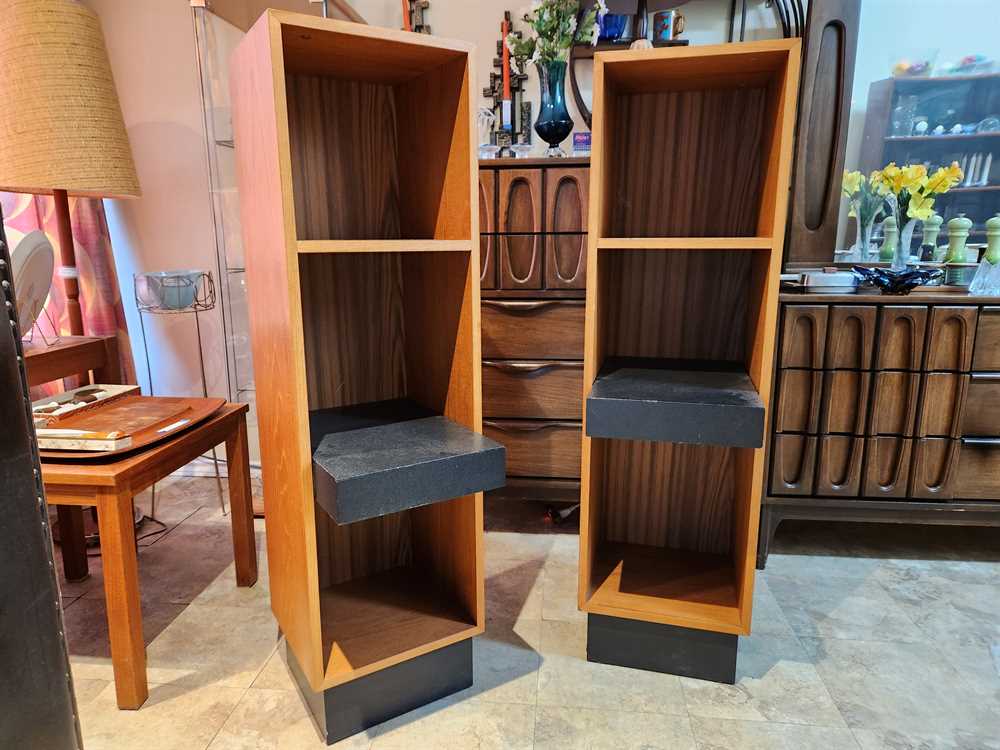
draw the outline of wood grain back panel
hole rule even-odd
[[[763,173],[763,142],[768,95],[766,87],[620,94],[616,101],[617,130],[610,136],[613,148],[611,193],[604,198],[610,203],[611,221],[605,235],[619,237],[659,237],[750,236],[756,235]],[[655,122],[659,125],[655,139],[648,135]]]
[[[400,202],[397,160],[396,107],[392,88],[386,85],[345,80],[316,75],[290,74],[287,78],[289,130],[297,236],[301,240],[344,239],[394,239],[400,237]]]
[[[601,301],[604,351],[606,357],[619,356],[705,359],[744,361],[747,354],[748,278],[755,253],[750,251],[630,251],[603,252],[599,266],[606,297]]]
[[[734,478],[734,456],[739,449],[721,447],[639,441],[604,440],[606,471],[602,489],[604,541],[630,543],[727,555],[731,553],[732,517],[735,487]]]

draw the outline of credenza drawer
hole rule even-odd
[[[553,360],[519,361],[485,360],[483,364],[483,413],[488,418],[519,418],[566,419],[578,420],[582,418],[583,362]]]
[[[581,465],[582,427],[576,422],[531,420],[483,420],[483,431],[486,436],[504,445],[507,451],[507,472],[510,476],[579,478]]]
[[[1000,307],[986,307],[981,310],[978,322],[973,363],[973,370],[980,371],[1000,371]]]
[[[1000,500],[1000,438],[966,438],[960,441],[961,447],[957,475],[955,479],[956,488],[955,497],[960,499],[979,500]]]
[[[532,359],[537,358],[583,360],[584,320],[585,303],[581,300],[482,300],[482,348],[484,357],[504,359]]]
[[[1000,437],[1000,372],[994,373],[973,373],[970,380],[962,420],[961,431],[964,436]]]

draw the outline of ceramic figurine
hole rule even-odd
[[[943,217],[935,213],[923,222],[923,239],[920,250],[920,260],[926,262],[935,260],[935,253],[937,246],[937,241],[943,221]]]
[[[886,262],[892,262],[898,242],[899,234],[896,220],[894,216],[888,216],[884,221],[882,226],[884,238],[879,254],[879,261]]]
[[[969,289],[970,294],[981,296],[993,296],[1000,295],[1000,212],[986,222],[987,249]]]

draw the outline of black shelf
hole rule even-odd
[[[669,442],[751,448],[762,447],[764,434],[764,406],[742,364],[711,361],[620,358],[609,360],[599,374],[587,398],[586,429],[590,437]]]
[[[348,524],[503,486],[505,482],[505,450],[503,446],[407,399],[397,399],[310,412],[315,500],[338,525]]]

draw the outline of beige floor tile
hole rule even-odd
[[[586,662],[586,624],[542,620],[541,654],[542,662],[539,671],[538,704],[542,706],[585,708],[618,711],[655,713],[671,715],[685,715],[686,711],[680,679],[673,675]]]
[[[296,691],[296,686],[288,669],[285,657],[286,642],[282,639],[268,659],[265,665],[253,682],[252,687],[262,689]]]
[[[549,620],[586,623],[587,614],[578,609],[578,570],[576,566],[560,565],[546,565],[543,572],[542,601],[542,619]]]
[[[77,703],[78,708],[85,706],[95,699],[109,684],[109,680],[99,679],[82,678],[78,679],[74,676],[73,683],[73,688]]]
[[[184,688],[162,685],[151,685],[148,701],[137,711],[122,711],[117,708],[114,686],[110,684],[81,710],[81,724],[84,746],[88,750],[200,750],[208,745],[236,706],[244,691],[215,685],[197,688]]]
[[[973,735],[996,736],[1000,718],[1000,681],[989,675],[988,652],[984,647],[979,653],[978,671],[955,665],[973,662],[974,656],[950,656],[937,644],[849,641],[830,639],[802,639],[804,648],[819,673],[847,724],[853,728],[876,729],[921,733],[950,737],[962,732]]]
[[[849,729],[732,720],[722,720],[711,718],[692,717],[691,724],[699,750],[858,750],[858,745]]]
[[[537,620],[541,618],[542,608],[542,581],[543,560],[539,558],[525,558],[519,559],[500,558],[493,560],[488,559],[485,566],[486,590],[486,613],[488,621],[509,623],[522,619]]]
[[[535,706],[493,703],[474,699],[458,700],[446,698],[392,720],[375,728],[371,746],[372,750],[502,750],[530,750],[533,745]]]
[[[175,683],[184,684],[213,682],[230,687],[249,687],[271,655],[277,642],[277,626],[270,610],[258,602],[255,606],[233,607],[209,605],[190,605],[147,647],[147,658],[150,670],[159,669],[189,674],[179,674],[171,680]]]
[[[491,531],[484,534],[485,559],[499,560],[504,559],[544,559],[548,554],[556,542],[557,535],[536,535],[511,532],[503,532]]]
[[[280,690],[268,690],[252,688],[246,692],[209,746],[209,750],[323,750],[328,747],[321,738],[306,707],[297,693]],[[329,746],[337,750],[354,750],[369,747],[370,741],[365,732]]]
[[[959,732],[949,737],[916,733],[903,733],[895,731],[879,730],[855,729],[854,734],[862,750],[1000,750],[1000,733],[989,736],[976,736]]]
[[[793,639],[762,635],[740,639],[737,667],[737,684],[729,685],[687,678],[681,679],[689,715],[711,718],[760,721],[840,727],[846,726],[825,685],[799,643]]]
[[[534,705],[537,699],[538,670],[541,660],[538,650],[542,621],[522,619],[510,625],[490,623],[486,632],[473,641],[474,661],[474,685],[460,694],[456,697],[475,697],[479,700],[496,703],[509,703]]]
[[[258,580],[252,587],[240,587],[236,585],[235,566],[233,562],[223,571],[200,593],[193,599],[192,604],[241,607],[252,606],[262,606],[269,609],[270,603],[269,581],[266,556],[258,554]]]
[[[757,576],[754,589],[754,600],[752,614],[752,633],[757,634],[794,638],[795,636],[777,600],[771,591],[764,576]]]
[[[676,716],[583,709],[540,706],[536,714],[535,731],[535,750],[626,750],[632,748],[647,750],[695,750],[696,746],[687,716]]]

